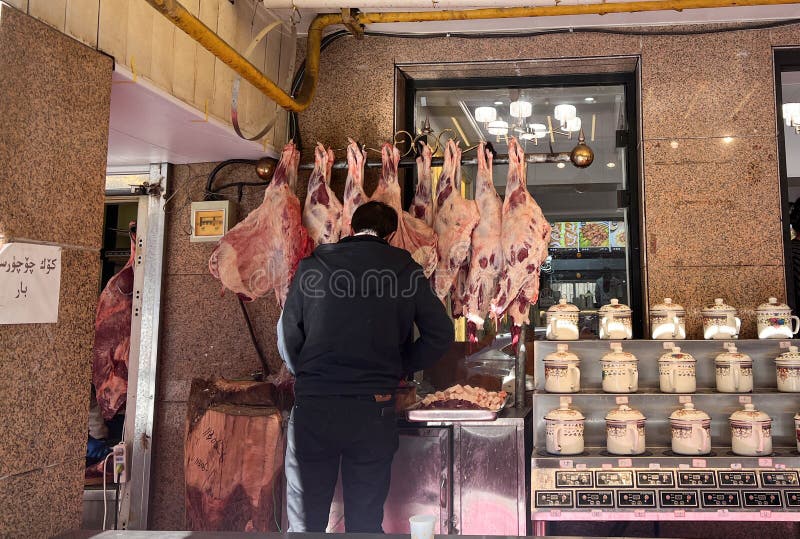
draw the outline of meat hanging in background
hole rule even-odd
[[[396,233],[390,238],[390,245],[408,250],[416,262],[422,266],[425,276],[430,277],[437,265],[437,238],[435,232],[423,221],[402,210],[401,201],[401,192],[397,175],[400,154],[398,149],[391,144],[387,143],[382,146],[382,173],[377,187],[371,198],[384,203],[395,209],[398,215],[398,227]]]
[[[502,208],[502,246],[504,266],[500,275],[498,292],[492,303],[491,309],[494,316],[498,317],[507,311],[512,321],[512,342],[516,346],[522,324],[529,324],[529,305],[538,301],[540,267],[547,257],[550,238],[551,228],[540,208],[527,189],[524,152],[515,137],[509,141],[509,169],[504,202]]]
[[[125,406],[127,395],[134,278],[134,264],[136,249],[136,223],[132,220],[129,224],[131,244],[130,256],[123,268],[110,279],[100,295],[96,311],[92,366],[92,379],[96,392],[97,401],[104,419],[110,420]]]
[[[334,158],[332,150],[326,150],[322,144],[318,144],[315,151],[315,166],[309,178],[308,188],[303,212],[302,221],[315,245],[338,242],[340,236],[343,207],[329,185]]]
[[[466,299],[467,332],[471,342],[477,342],[477,330],[483,329],[485,316],[489,313],[491,301],[497,292],[498,279],[503,266],[503,255],[501,234],[502,218],[502,202],[495,189],[492,174],[492,153],[486,147],[485,142],[480,142],[477,155],[478,167],[475,186],[475,198],[480,214],[480,219],[472,234],[471,257],[466,285],[467,289]]]
[[[432,195],[432,175],[431,164],[432,154],[430,146],[420,141],[421,150],[420,154],[416,159],[418,175],[418,181],[414,198],[408,212],[413,216],[424,221],[429,226],[433,226],[434,211]]]
[[[220,280],[224,287],[232,291],[245,301],[251,301],[273,290],[279,305],[283,305],[292,278],[301,259],[310,253],[313,243],[302,223],[300,203],[294,191],[296,185],[299,161],[299,152],[291,142],[285,146],[272,180],[266,189],[262,204],[251,212],[222,238],[210,257],[209,268],[212,275]]]
[[[358,147],[358,144],[352,139],[348,139],[349,143],[347,150],[348,173],[345,186],[342,217],[341,232],[341,236],[346,236],[351,235],[352,231],[351,223],[353,214],[358,207],[368,200],[363,188],[364,174],[364,164],[366,160],[366,153]]]
[[[442,300],[453,290],[458,273],[469,254],[472,233],[479,220],[478,207],[474,200],[463,199],[460,183],[461,151],[452,139],[448,142],[445,152],[443,169],[438,182],[434,202],[435,213],[434,218],[434,229],[438,238],[437,252],[438,256],[438,263],[432,279],[433,286],[438,297]]]

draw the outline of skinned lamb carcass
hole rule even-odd
[[[478,207],[474,200],[467,200],[461,195],[460,168],[461,151],[453,140],[450,140],[445,151],[444,166],[438,182],[434,202],[435,211],[434,220],[434,229],[438,238],[437,252],[438,256],[438,264],[432,278],[434,290],[438,297],[443,300],[453,290],[458,273],[469,255],[472,233],[479,220]]]
[[[540,267],[547,257],[550,238],[551,228],[540,208],[527,189],[524,153],[516,138],[512,138],[509,143],[509,171],[502,211],[502,245],[504,266],[500,276],[498,293],[492,303],[491,310],[493,315],[498,317],[507,311],[512,321],[512,342],[516,346],[522,324],[529,323],[529,306],[538,300]]]
[[[315,245],[337,242],[340,238],[343,207],[330,187],[330,180],[334,156],[332,150],[326,151],[322,144],[318,144],[315,153],[315,166],[309,178],[308,188],[303,212],[302,221]]]
[[[95,387],[97,401],[104,420],[110,420],[125,406],[127,397],[129,355],[130,349],[135,257],[136,249],[136,222],[129,223],[131,243],[131,254],[123,268],[110,279],[100,295],[96,311],[95,330],[92,365],[92,382]]]
[[[492,176],[492,153],[486,148],[485,143],[481,142],[477,154],[478,168],[475,189],[475,198],[480,214],[480,219],[472,234],[470,266],[466,284],[467,290],[466,299],[467,332],[471,342],[477,342],[477,330],[483,329],[484,320],[490,309],[491,302],[497,292],[499,276],[503,266],[503,255],[501,234],[502,218],[502,201],[496,191]]]
[[[398,213],[398,227],[396,233],[390,238],[390,245],[408,250],[416,262],[422,266],[425,276],[429,277],[437,266],[437,238],[434,230],[423,221],[402,210],[401,203],[401,192],[397,175],[400,154],[398,149],[391,144],[387,143],[382,146],[382,171],[379,183],[370,199],[382,202],[392,207]]]
[[[296,185],[299,160],[299,152],[292,142],[285,146],[272,180],[265,191],[262,204],[248,214],[246,218],[228,231],[211,254],[208,267],[212,275],[220,280],[224,287],[232,291],[245,301],[251,301],[273,290],[279,305],[283,305],[292,278],[301,259],[308,255],[313,248],[313,243],[302,223],[300,203],[294,191]]]
[[[349,139],[349,144],[347,150],[348,173],[344,192],[343,211],[342,215],[341,236],[347,236],[352,234],[352,217],[355,211],[360,205],[369,200],[363,189],[364,173],[364,165],[366,158],[366,153],[359,148],[357,143],[353,139]]]
[[[420,154],[416,159],[418,174],[418,182],[414,198],[408,212],[413,216],[424,221],[429,226],[433,227],[434,214],[434,210],[432,194],[432,174],[431,165],[432,153],[430,147],[420,140],[421,150]]]

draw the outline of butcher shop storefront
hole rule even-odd
[[[358,6],[250,0],[55,2],[0,0],[0,119],[5,176],[0,181],[0,397],[7,434],[0,446],[0,537],[110,537],[101,531],[277,532],[369,532],[428,539],[433,535],[779,538],[800,536],[800,239],[800,25],[796,3],[784,2],[718,2],[560,3],[522,7],[416,2]],[[384,510],[374,529],[360,529],[374,492]]]

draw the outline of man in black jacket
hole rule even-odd
[[[441,358],[454,340],[454,327],[419,266],[406,251],[389,245],[386,240],[397,230],[398,215],[391,207],[379,202],[368,202],[357,209],[352,218],[353,236],[343,238],[339,243],[319,245],[311,256],[301,261],[291,285],[278,327],[278,345],[281,356],[295,377],[295,404],[289,421],[286,466],[289,532],[325,532],[331,503],[341,464],[346,532],[355,533],[382,533],[383,507],[389,488],[392,459],[399,445],[393,394],[403,375],[429,367]],[[415,324],[420,336],[414,340]]]

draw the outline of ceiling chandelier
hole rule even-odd
[[[474,118],[476,122],[481,123],[489,134],[497,137],[498,142],[508,138],[510,131],[524,141],[533,141],[537,146],[539,140],[549,135],[551,143],[555,142],[555,135],[564,136],[571,139],[573,134],[582,130],[582,121],[575,106],[570,104],[559,104],[554,107],[552,116],[546,116],[546,124],[527,120],[533,115],[533,104],[529,101],[518,98],[509,104],[508,116],[510,121],[503,120],[495,106],[480,106],[474,109]],[[594,141],[596,115],[592,114],[591,141]],[[798,123],[800,123],[800,111],[798,111]],[[557,129],[553,129],[554,119],[556,123]]]
[[[786,126],[793,128],[796,134],[800,134],[800,103],[786,103],[782,105],[782,112],[784,121]]]

